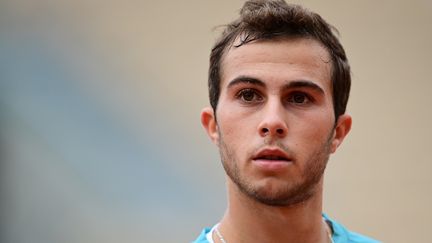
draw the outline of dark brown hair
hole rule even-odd
[[[332,72],[331,76],[332,80],[333,98],[334,111],[336,120],[340,115],[345,113],[346,107],[348,100],[351,82],[350,67],[344,50],[338,39],[334,33],[338,31],[326,22],[321,16],[298,5],[288,4],[282,0],[249,0],[244,5],[240,11],[240,17],[226,26],[221,36],[217,41],[211,51],[208,83],[210,103],[215,113],[220,95],[221,69],[221,63],[225,52],[232,46],[235,48],[256,40],[283,38],[310,38],[319,41],[328,51],[331,57],[332,65]],[[233,45],[233,42],[240,37],[240,44]]]

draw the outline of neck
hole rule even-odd
[[[220,223],[219,228],[227,242],[236,242],[234,243],[246,242],[328,242],[327,230],[322,218],[322,180],[317,186],[316,193],[306,201],[295,205],[285,206],[271,206],[260,203],[239,191],[236,185],[228,178],[228,207],[223,218]]]

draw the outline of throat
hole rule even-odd
[[[228,193],[228,208],[218,227],[223,239],[228,243],[245,242],[258,242],[303,242],[307,243],[330,242],[328,226],[323,220],[322,215],[322,186],[318,185],[317,189],[311,198],[301,203],[288,206],[273,206],[264,204],[241,192],[234,182],[228,179],[227,181]],[[218,236],[215,242],[222,242]]]

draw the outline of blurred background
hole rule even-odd
[[[188,242],[196,238],[204,226],[211,226],[219,220],[226,206],[224,175],[216,149],[207,138],[199,122],[200,109],[208,104],[206,83],[209,51],[218,33],[212,28],[235,19],[244,1],[236,0],[213,1],[191,0],[182,1],[94,0],[0,0],[0,136],[1,142],[0,193],[1,243]],[[337,154],[332,157],[326,173],[324,209],[326,213],[350,228],[387,242],[432,242],[432,175],[431,144],[432,130],[431,93],[432,47],[432,2],[427,0],[399,1],[310,1],[300,1],[305,6],[317,12],[338,28],[353,69],[353,86],[348,111],[353,117],[353,130]]]

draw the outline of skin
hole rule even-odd
[[[220,223],[219,229],[227,242],[328,242],[327,230],[321,216],[322,206],[323,174],[330,154],[335,152],[351,128],[351,117],[345,113],[335,121],[332,98],[331,73],[331,64],[328,51],[317,41],[309,39],[296,39],[260,40],[229,49],[222,60],[221,83],[221,92],[216,113],[209,106],[202,111],[201,120],[210,138],[219,148],[223,165],[227,175],[228,207],[224,216]],[[218,237],[213,237],[217,243]]]

